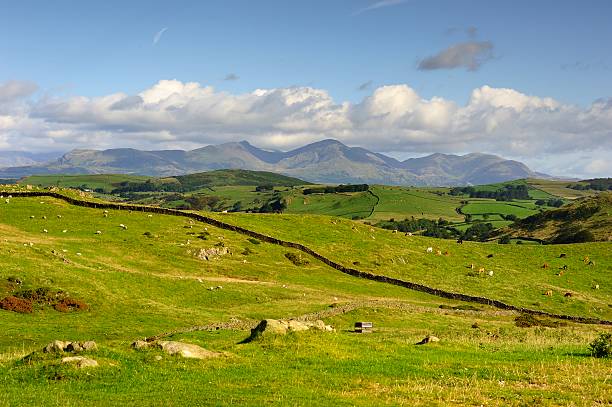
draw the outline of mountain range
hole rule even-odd
[[[319,183],[373,183],[393,185],[425,185],[446,186],[493,183],[529,177],[550,178],[544,174],[534,172],[523,163],[488,154],[473,153],[460,156],[438,153],[419,158],[412,158],[402,161],[358,147],[349,147],[336,140],[323,140],[287,152],[266,150],[256,147],[245,141],[212,145],[190,151],[176,150],[144,151],[126,148],[103,150],[73,150],[54,160],[44,163],[29,163],[25,165],[0,168],[0,178],[16,178],[36,174],[71,174],[124,173],[157,176],[171,176],[218,169],[243,169],[275,172]]]

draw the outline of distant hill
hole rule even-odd
[[[190,151],[175,150],[143,151],[134,149],[88,150],[73,150],[52,163],[0,169],[0,178],[17,178],[34,174],[81,174],[120,173],[167,177],[219,169],[240,169],[275,172],[317,183],[368,183],[372,184],[445,186],[494,183],[523,178],[548,177],[543,174],[536,173],[520,162],[509,160],[493,155],[474,153],[462,156],[442,154],[433,154],[429,156],[402,161],[358,147],[349,147],[335,140],[323,140],[288,152],[270,151],[258,148],[244,141],[205,147]]]
[[[117,189],[137,191],[155,191],[159,190],[184,191],[189,191],[201,188],[220,186],[248,186],[267,185],[287,187],[310,184],[307,182],[299,179],[265,171],[233,170],[217,170],[208,172],[197,173],[173,177],[164,177],[160,178],[115,174],[65,175],[43,175],[29,176],[19,180],[19,184],[30,184],[44,187],[56,186],[96,190],[108,193]]]
[[[542,212],[517,221],[502,232],[515,237],[527,237],[539,239],[549,243],[575,243],[593,241],[612,241],[612,196],[612,192],[603,192],[595,196],[576,199],[572,203],[561,208]]]
[[[61,156],[61,153],[54,152],[50,153],[33,153],[14,151],[0,151],[0,169],[8,167],[27,166],[37,165],[56,160]]]

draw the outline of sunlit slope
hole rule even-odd
[[[570,204],[558,209],[549,210],[520,220],[504,231],[514,236],[523,236],[535,238],[554,243],[581,241],[612,241],[612,192],[603,192],[594,196],[577,199]]]
[[[378,274],[396,277],[438,288],[501,300],[514,305],[566,314],[612,318],[612,285],[610,243],[598,243],[546,246],[508,245],[468,242],[458,245],[455,241],[404,235],[363,225],[344,219],[312,215],[270,215],[224,214],[214,216],[225,221],[286,240],[301,242],[318,252],[347,266]],[[494,273],[489,277],[477,272],[481,268]],[[590,266],[584,262],[585,255],[595,263]],[[542,294],[550,290],[554,291],[551,297]],[[433,253],[426,253],[427,247],[432,247]],[[563,297],[568,292],[572,293],[572,297]]]
[[[129,340],[134,337],[152,335],[178,327],[225,321],[232,317],[260,319],[295,316],[326,308],[330,303],[364,297],[411,298],[427,298],[431,296],[346,276],[312,259],[308,265],[297,267],[284,256],[292,250],[249,239],[245,236],[178,217],[110,210],[106,218],[103,211],[73,206],[53,198],[13,198],[0,206],[0,256],[3,266],[0,272],[0,297],[12,294],[8,277],[17,277],[24,282],[18,289],[46,287],[66,291],[91,306],[88,312],[65,314],[46,308],[32,314],[19,314],[1,310],[4,334],[0,338],[0,346],[14,345],[13,338],[40,343],[56,338],[59,326],[63,335]],[[200,260],[195,255],[202,249],[218,248],[222,245],[231,251],[231,255],[216,256],[211,260]],[[222,290],[207,290],[220,285]],[[443,300],[435,298],[433,306]]]

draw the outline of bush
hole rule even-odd
[[[598,358],[609,357],[612,355],[612,333],[601,333],[594,341],[590,343],[589,348],[590,351],[593,356]]]
[[[309,263],[308,259],[303,258],[301,254],[300,253],[296,254],[296,253],[289,252],[285,254],[286,258],[291,261],[294,265],[299,266],[304,266],[309,264]]]
[[[13,296],[10,296],[0,300],[0,309],[21,313],[32,313],[33,309],[33,305],[31,300],[24,299]]]
[[[500,244],[509,244],[511,240],[511,239],[509,235],[505,235],[501,237],[498,242]]]

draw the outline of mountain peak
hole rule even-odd
[[[262,149],[254,146],[245,140],[204,147],[190,151],[175,150],[143,151],[127,148],[111,149],[102,151],[92,150],[73,150],[52,163],[0,169],[0,177],[17,178],[26,175],[50,173],[127,173],[158,176],[169,176],[220,169],[240,169],[276,172],[314,182],[331,183],[360,183],[402,185],[433,185],[440,186],[494,183],[516,179],[542,176],[519,162],[488,154],[472,153],[463,156],[437,153],[424,157],[409,159],[401,162],[382,154],[373,152],[361,147],[350,147],[335,139],[324,139],[287,152]]]

